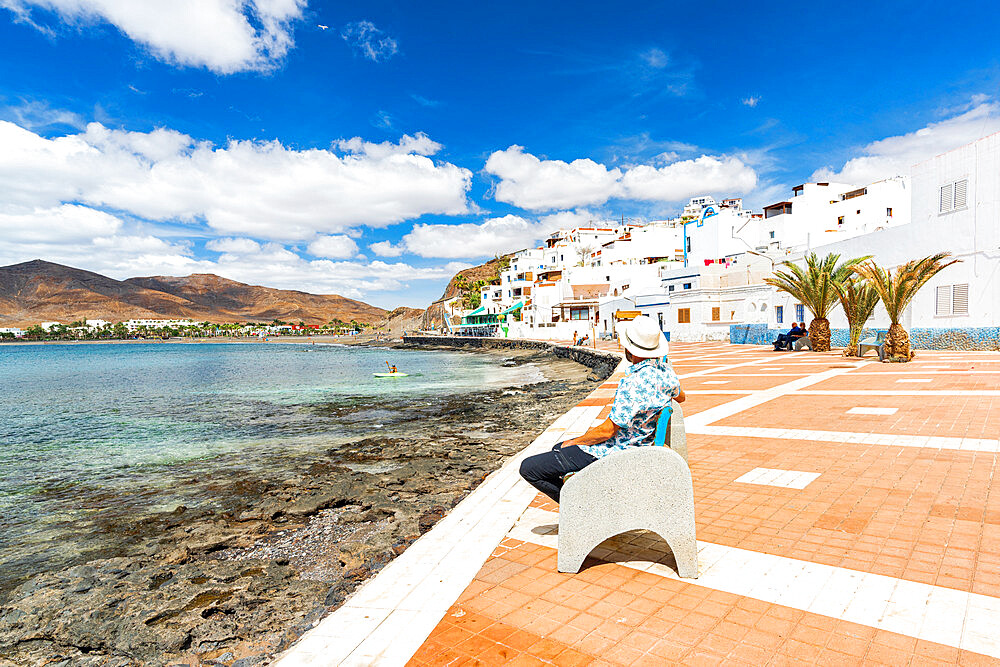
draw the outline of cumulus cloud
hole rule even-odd
[[[486,172],[500,178],[495,194],[495,199],[523,208],[535,210],[563,208],[602,203],[618,192],[621,173],[617,168],[610,169],[590,159],[578,159],[569,163],[559,160],[542,160],[531,154],[525,152],[522,146],[514,145],[503,151],[497,151],[490,155],[485,165]]]
[[[354,257],[358,254],[359,250],[357,243],[352,239],[345,235],[334,235],[330,236],[322,236],[309,244],[308,249],[309,254],[318,257],[333,259],[348,259]]]
[[[435,258],[477,258],[495,256],[535,245],[538,241],[557,229],[585,226],[594,222],[594,216],[585,211],[564,211],[534,220],[515,215],[490,218],[480,223],[444,224],[418,224],[402,238],[398,246],[387,245],[390,251],[397,252],[407,251],[422,257]]]
[[[861,148],[859,156],[849,159],[839,171],[828,166],[818,170],[812,175],[812,180],[841,182],[858,185],[864,185],[896,175],[909,175],[912,165],[971,142],[985,135],[1000,131],[1000,103],[983,101],[982,97],[973,98],[973,106],[962,113],[938,122],[931,123],[916,131],[875,141]]]
[[[62,206],[44,209],[40,208],[24,211],[0,211],[0,236],[8,242],[29,243],[37,243],[56,238],[64,242],[77,242],[94,238],[111,236],[117,233],[123,222],[113,215],[83,206],[71,205]]]
[[[524,151],[523,147],[514,145],[503,151],[494,152],[486,162],[485,171],[500,178],[495,190],[495,199],[526,209],[543,210],[601,204],[612,198],[624,198],[648,201],[677,202],[701,193],[714,192],[726,194],[749,192],[757,181],[756,171],[737,156],[702,156],[698,158],[671,162],[661,167],[638,165],[624,169],[610,168],[589,159],[579,159],[569,163],[559,160],[542,160]],[[676,154],[664,154],[657,157],[657,163],[676,158]]]
[[[405,248],[400,245],[395,245],[390,241],[381,241],[369,245],[369,249],[378,256],[385,257],[396,257],[400,256],[405,252]]]
[[[752,108],[757,106],[761,99],[759,96],[752,95],[742,99],[741,102],[744,105]]]
[[[753,189],[757,181],[756,171],[736,157],[721,157],[702,156],[695,159],[674,162],[658,168],[647,165],[639,165],[627,170],[622,179],[625,196],[629,198],[650,201],[679,201],[703,192],[745,193]]]
[[[208,250],[222,253],[239,254],[251,254],[258,253],[261,249],[261,245],[252,239],[244,238],[221,238],[208,241],[205,245]]]
[[[398,52],[398,42],[369,21],[360,21],[345,25],[341,36],[352,48],[357,54],[374,62],[386,61]]]
[[[358,256],[351,261],[335,261],[329,258],[309,259],[282,244],[230,237],[209,240],[205,247],[220,254],[215,260],[196,258],[189,240],[172,241],[141,231],[139,224],[121,220],[110,214],[80,206],[68,206],[17,213],[0,212],[0,266],[39,258],[93,271],[119,279],[152,275],[187,275],[193,273],[211,273],[246,283],[318,293],[336,293],[355,298],[364,298],[373,291],[405,291],[419,281],[444,281],[468,265],[453,262],[433,267],[415,267],[403,262],[363,261]]]
[[[307,0],[174,0],[170,2],[142,2],[135,0],[0,0],[0,6],[12,10],[17,18],[48,32],[53,30],[43,24],[35,9],[50,11],[67,23],[79,25],[104,21],[113,25],[129,38],[147,48],[155,57],[166,62],[184,66],[203,67],[222,74],[251,70],[266,70],[274,67],[293,45],[292,25],[303,16]]]
[[[428,156],[441,147],[422,134],[403,137],[398,144],[375,144],[356,138],[339,142],[339,150],[293,150],[276,141],[233,140],[221,148],[164,127],[147,133],[110,129],[93,122],[83,132],[47,138],[9,122],[0,121],[0,197],[7,205],[31,208],[50,208],[66,203],[108,208],[153,221],[204,222],[217,233],[283,241],[311,241],[319,234],[337,234],[359,225],[381,227],[428,214],[456,215],[467,211],[471,172],[449,163],[437,163]]]
[[[435,154],[441,150],[442,145],[432,140],[425,133],[419,132],[414,136],[403,135],[397,144],[388,141],[379,143],[365,141],[358,137],[336,141],[337,147],[343,151],[357,154],[361,154],[376,158],[384,158],[390,156],[410,153],[427,156]]]

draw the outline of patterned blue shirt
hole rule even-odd
[[[634,446],[653,445],[659,412],[681,391],[679,379],[664,357],[644,360],[631,366],[619,382],[609,417],[619,428],[614,437],[602,443],[581,447],[596,458],[601,458],[615,451]]]

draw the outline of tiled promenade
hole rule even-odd
[[[695,493],[700,579],[679,580],[663,542],[647,533],[631,533],[603,543],[576,576],[556,572],[557,507],[517,479],[515,459],[303,641],[281,664],[539,665],[788,664],[1000,664],[1000,481],[992,491],[1000,440],[1000,353],[921,352],[909,365],[847,360],[837,353],[774,353],[768,348],[711,343],[673,344],[670,359],[689,397],[684,407]],[[523,455],[540,451],[606,417],[616,380],[614,376],[541,436]]]

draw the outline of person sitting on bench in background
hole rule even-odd
[[[786,334],[779,334],[777,339],[773,342],[775,352],[787,348],[784,346],[788,345],[787,349],[791,349],[792,336],[800,331],[798,322],[793,322],[790,331]]]
[[[787,350],[791,351],[795,349],[795,343],[802,338],[808,336],[808,331],[806,328],[806,323],[802,322],[798,329],[798,332],[793,331],[789,333],[790,338],[787,344]]]
[[[564,477],[616,451],[630,447],[650,445],[654,443],[658,417],[663,408],[670,404],[671,399],[682,402],[686,399],[677,376],[666,360],[668,344],[662,332],[654,321],[647,316],[639,316],[627,325],[621,336],[626,358],[632,365],[618,384],[608,419],[587,431],[584,435],[556,444],[551,451],[529,457],[521,463],[520,475],[533,486],[558,503]]]

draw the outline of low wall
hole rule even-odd
[[[623,358],[615,353],[578,346],[559,345],[546,341],[523,339],[480,337],[438,336],[406,335],[402,338],[405,344],[423,347],[433,347],[453,349],[533,349],[550,351],[557,356],[570,359],[590,368],[602,379],[610,376]]]
[[[986,327],[965,329],[945,328],[915,328],[909,329],[911,348],[933,350],[1000,351],[1000,327]],[[788,329],[770,329],[767,324],[746,324],[742,325],[730,325],[730,342],[737,344],[770,345],[781,333],[787,333]],[[831,346],[836,347],[846,347],[849,336],[848,329],[831,329]],[[873,336],[878,332],[886,332],[882,329],[866,329],[862,332],[861,339]]]

